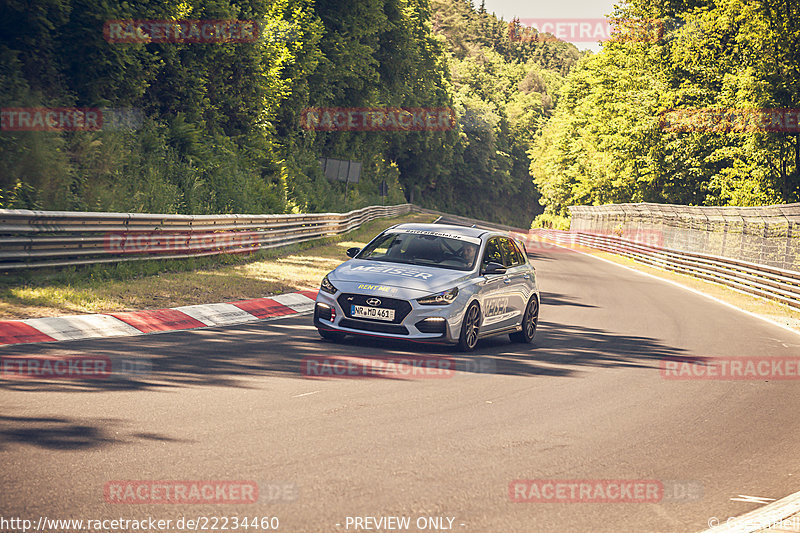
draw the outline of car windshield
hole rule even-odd
[[[361,259],[383,261],[468,271],[474,267],[476,258],[478,254],[478,245],[464,240],[427,234],[397,233],[386,233],[379,237],[362,250],[357,258]]]

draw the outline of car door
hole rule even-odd
[[[518,308],[512,289],[511,277],[507,272],[503,274],[490,274],[484,275],[483,285],[481,289],[481,305],[483,317],[481,328],[483,334],[513,326],[515,322],[515,318],[518,314]],[[507,268],[511,266],[512,258],[508,255],[509,245],[507,237],[491,237],[487,243],[482,261],[481,269],[490,262],[499,263]]]
[[[518,244],[512,239],[504,239],[506,248],[510,259],[510,264],[507,271],[509,296],[509,303],[514,309],[514,324],[520,323],[532,291],[532,270]]]
[[[508,299],[508,305],[504,316],[503,327],[519,324],[527,302],[526,295],[526,281],[525,276],[530,277],[527,268],[525,259],[519,251],[512,239],[505,237],[501,237],[500,242],[507,270],[504,282],[506,289],[505,294]]]

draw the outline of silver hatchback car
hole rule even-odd
[[[313,322],[323,339],[338,340],[349,334],[439,343],[456,344],[464,351],[472,350],[480,338],[508,333],[513,341],[531,343],[536,332],[540,302],[535,270],[528,260],[523,244],[503,233],[468,227],[433,224],[400,224],[385,230],[362,249],[352,248],[346,251],[350,259],[325,276],[317,296]]]

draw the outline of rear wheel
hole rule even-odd
[[[534,294],[529,301],[524,314],[522,322],[522,329],[521,331],[509,334],[511,341],[522,343],[532,343],[535,335],[538,323],[538,314],[539,304],[536,296]]]
[[[318,328],[318,332],[323,339],[335,342],[340,342],[345,338],[345,334],[338,332],[322,329]]]
[[[470,351],[474,349],[478,339],[481,319],[481,313],[480,308],[477,302],[473,302],[466,311],[462,322],[461,333],[459,338],[458,347],[461,351]]]

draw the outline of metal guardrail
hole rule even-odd
[[[392,206],[372,206],[344,213],[270,215],[176,215],[154,214],[65,212],[0,209],[0,271],[47,267],[109,263],[153,259],[179,259],[229,253],[245,253],[342,234],[376,218],[397,216],[411,212],[411,203]]]
[[[444,223],[450,223],[458,225],[471,226],[494,231],[519,232],[528,231],[511,226],[460,216],[421,207],[414,205],[412,208],[414,212],[438,215],[443,219]]]
[[[740,291],[776,301],[789,306],[800,309],[800,272],[783,269],[736,259],[671,249],[663,247],[664,236],[662,230],[652,229],[653,224],[647,229],[641,224],[629,224],[619,228],[620,219],[612,219],[615,224],[608,230],[622,233],[624,237],[612,234],[591,233],[571,230],[567,231],[540,229],[526,230],[415,207],[414,210],[443,216],[446,221],[466,225],[474,225],[486,229],[506,231],[527,245],[529,252],[541,249],[542,239],[573,249],[598,250],[616,254],[659,268],[675,271],[727,286]],[[607,213],[615,213],[619,208],[627,209],[630,204],[601,206],[581,206],[577,208],[587,214],[602,210]],[[752,218],[759,208],[741,208],[749,211],[750,224],[754,224]],[[684,206],[659,206],[659,208],[678,208]],[[730,212],[740,208],[719,208]],[[609,217],[602,220],[607,226]],[[634,204],[638,207],[651,204]],[[571,209],[574,218],[576,208]],[[596,223],[594,227],[605,227]],[[687,207],[692,210],[699,208]]]
[[[613,234],[631,240],[630,236],[649,232],[651,236],[657,235],[660,240],[657,245],[664,248],[740,260],[795,271],[800,270],[800,203],[757,207],[702,207],[646,203],[570,207],[571,223],[570,230],[598,234]]]
[[[652,266],[691,275],[800,309],[800,268],[784,268],[753,260],[776,256],[772,253],[750,254],[747,258],[725,257],[696,250],[702,244],[707,250],[720,241],[715,237],[682,236],[678,230],[711,233],[720,223],[729,236],[739,229],[742,243],[755,226],[761,228],[760,237],[767,239],[785,229],[782,258],[794,267],[798,255],[793,239],[800,239],[800,204],[762,208],[700,208],[651,204],[628,204],[605,206],[583,206],[571,208],[573,224],[583,229],[564,231],[541,229],[527,231],[512,227],[444,213],[407,204],[392,206],[372,206],[345,213],[272,215],[184,215],[60,212],[0,209],[0,271],[42,267],[95,264],[152,259],[177,259],[231,253],[245,253],[343,234],[375,218],[398,216],[414,211],[440,215],[450,222],[509,232],[523,241],[542,238],[567,247],[585,247],[621,255]],[[737,210],[741,222],[738,227],[729,217]],[[765,211],[772,213],[770,220],[754,219]],[[655,211],[663,214],[647,220],[646,214]],[[718,220],[713,212],[704,210],[719,210],[724,218]],[[689,210],[679,215],[663,215],[681,210]]]
[[[776,301],[800,310],[800,272],[762,265],[742,260],[677,250],[621,238],[615,235],[592,234],[584,232],[538,229],[530,231],[530,235],[545,239],[569,248],[585,248],[608,252],[623,256],[648,265],[689,275],[727,286],[736,290]]]

